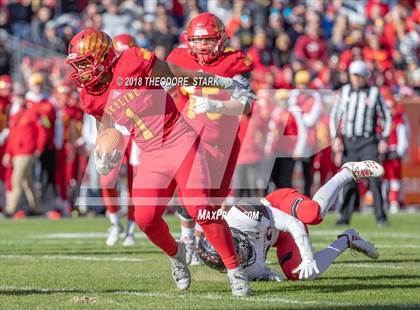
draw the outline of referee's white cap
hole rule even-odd
[[[361,60],[355,60],[350,64],[349,71],[350,74],[358,75],[362,77],[368,77],[369,73],[366,64]]]

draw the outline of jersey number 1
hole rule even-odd
[[[140,131],[145,141],[147,141],[153,138],[153,134],[150,129],[146,126],[143,120],[136,114],[134,112],[131,108],[126,108],[125,111],[125,116],[133,120]]]

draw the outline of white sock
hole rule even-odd
[[[337,199],[339,193],[343,186],[352,180],[353,178],[352,174],[350,170],[346,168],[342,169],[336,174],[325,184],[314,194],[313,200],[317,202],[320,206],[321,212],[321,216],[323,219]]]
[[[343,236],[333,242],[326,248],[318,252],[314,256],[320,273],[313,276],[311,279],[314,279],[320,276],[324,271],[328,269],[330,265],[334,262],[337,257],[341,254],[348,248],[347,241],[347,237]]]
[[[229,274],[234,273],[240,270],[241,269],[243,268],[240,266],[234,269],[227,269],[227,273]]]
[[[136,225],[134,221],[128,220],[127,223],[127,235],[134,235],[135,231]]]
[[[194,236],[194,228],[190,228],[184,227],[181,224],[181,240],[187,239],[189,240],[193,240]]]
[[[118,212],[116,213],[108,213],[108,217],[110,221],[111,224],[115,226],[121,225],[120,224],[119,218],[119,214]]]

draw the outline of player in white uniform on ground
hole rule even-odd
[[[319,214],[320,221],[315,221],[311,224],[318,224],[334,204],[341,188],[350,181],[357,181],[370,177],[381,177],[384,172],[383,167],[377,163],[372,161],[346,163],[333,178],[317,191],[312,200],[292,189],[279,189],[282,193],[277,200],[263,198],[260,205],[239,204],[231,208],[225,217],[231,229],[236,249],[249,280],[258,280],[281,281],[286,278],[292,280],[308,280],[317,278],[329,267],[338,256],[349,248],[364,254],[373,259],[377,259],[380,255],[373,244],[361,238],[354,229],[347,230],[328,246],[322,250],[314,254],[312,250],[311,241],[306,224],[299,219],[306,207],[312,208],[309,213],[315,208]],[[199,242],[197,251],[200,257],[209,267],[223,271],[224,267],[219,256],[203,237]],[[284,275],[279,274],[266,265],[266,256],[270,247],[276,247],[278,260]],[[290,210],[286,204],[291,204],[291,215],[281,210]],[[275,193],[270,197],[276,197]]]

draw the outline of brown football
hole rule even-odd
[[[98,152],[100,157],[102,157],[104,153],[111,154],[112,154],[115,149],[122,151],[123,146],[124,142],[124,139],[122,135],[117,129],[113,128],[108,128],[99,133],[99,134],[96,140],[96,144],[98,148]]]

